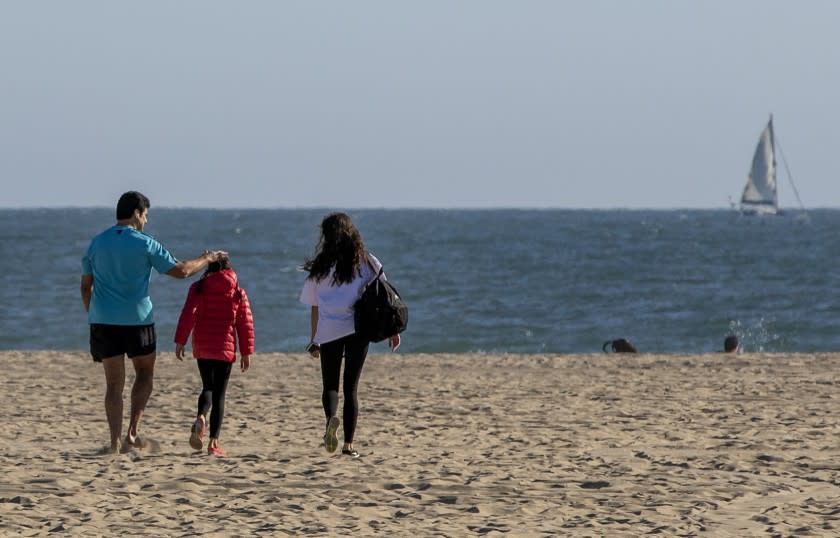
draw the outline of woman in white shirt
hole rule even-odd
[[[352,446],[358,415],[357,387],[368,350],[369,341],[355,335],[353,306],[365,285],[374,278],[382,266],[378,259],[365,251],[361,235],[347,214],[333,213],[324,218],[321,224],[321,233],[314,258],[307,260],[303,266],[308,275],[301,292],[300,301],[311,306],[311,343],[308,350],[313,357],[320,358],[323,385],[322,402],[326,416],[325,449],[333,453],[338,446],[337,431],[341,422],[337,416],[339,382],[342,359],[345,359],[343,386],[344,398],[343,416],[344,441],[341,453],[355,458],[360,455]],[[388,339],[391,349],[395,351],[401,342],[398,334]]]

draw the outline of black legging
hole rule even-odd
[[[357,394],[357,387],[368,350],[369,342],[353,334],[333,341],[322,344],[320,348],[320,356],[323,385],[322,402],[327,420],[337,414],[339,382],[342,358],[346,359],[343,382],[344,401],[343,414],[344,443],[352,443],[356,426],[359,408]]]
[[[198,414],[207,417],[207,413],[212,409],[209,422],[210,426],[210,437],[218,438],[224,415],[225,394],[231,370],[233,363],[220,360],[208,359],[196,359],[202,380],[203,388],[198,400]]]

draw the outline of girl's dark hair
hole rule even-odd
[[[208,263],[207,267],[201,278],[196,283],[196,289],[195,287],[196,294],[200,294],[203,286],[204,278],[211,274],[227,269],[231,269],[232,267],[230,263],[229,258],[225,257],[217,261]],[[241,300],[241,292],[237,283],[236,291],[237,297]]]
[[[317,281],[321,281],[329,275],[331,268],[335,267],[332,283],[337,285],[350,283],[361,274],[361,263],[367,259],[362,238],[358,230],[352,222],[349,216],[343,213],[332,213],[323,219],[321,226],[321,233],[314,258],[309,259],[304,263],[303,267],[309,274],[308,278],[313,278]]]

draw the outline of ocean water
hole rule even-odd
[[[365,239],[366,246],[383,261],[386,273],[410,305],[410,322],[401,349],[406,352],[600,353],[604,340],[628,337],[640,351],[656,353],[718,352],[727,333],[738,334],[746,352],[840,351],[840,210],[813,210],[804,215],[755,218],[724,210],[369,210],[348,211]],[[206,249],[226,249],[253,304],[258,352],[300,352],[308,341],[308,308],[297,301],[305,275],[298,269],[315,247],[323,209],[277,210],[177,209],[152,207],[146,231],[161,241],[177,258],[192,258]],[[87,322],[79,292],[80,260],[91,238],[113,223],[113,208],[0,210],[0,259],[5,260],[4,286],[0,286],[0,350],[87,350]],[[173,350],[172,336],[189,283],[153,273],[151,286],[160,350]],[[373,351],[386,351],[386,344],[374,344]]]

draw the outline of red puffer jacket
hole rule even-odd
[[[241,355],[250,355],[254,353],[254,330],[252,313],[245,289],[238,287],[236,273],[230,268],[218,272],[212,273],[191,285],[179,319],[174,340],[176,344],[186,345],[189,336],[192,331],[192,353],[195,358],[214,359],[232,362],[236,361],[237,338]]]

